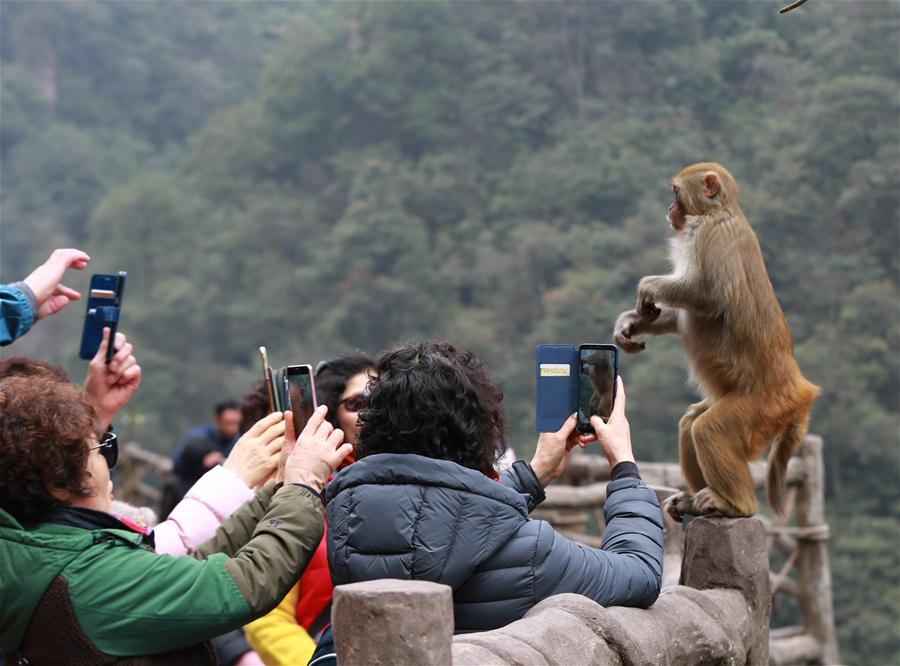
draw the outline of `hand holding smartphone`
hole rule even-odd
[[[570,415],[577,412],[578,418],[576,429],[581,433],[594,433],[589,421],[592,415],[598,415],[605,420],[609,419],[615,399],[618,355],[616,345],[604,344],[583,344],[577,348],[573,345],[541,345],[537,347],[536,380],[537,397],[536,416],[536,430],[543,433],[556,432]]]
[[[317,402],[314,379],[314,372],[311,365],[291,365],[274,371],[269,365],[266,347],[262,346],[259,350],[261,363],[262,376],[266,387],[267,398],[269,403],[269,413],[276,411],[292,411],[294,430],[299,433],[303,429],[317,407]]]
[[[313,370],[311,365],[292,365],[283,369],[283,409],[292,411],[295,431],[301,432],[317,407]]]
[[[110,327],[110,341],[114,341],[120,319],[122,303],[127,273],[121,270],[117,275],[105,274],[94,274],[91,279],[85,319],[79,355],[83,360],[91,360],[97,352],[103,336],[103,327]],[[110,362],[115,352],[114,343],[107,346],[106,363]]]

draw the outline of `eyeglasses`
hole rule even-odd
[[[118,439],[116,433],[111,431],[107,431],[102,436],[98,445],[89,448],[89,450],[99,449],[109,468],[112,469],[115,467],[118,457]]]
[[[357,413],[369,406],[369,395],[360,393],[349,396],[338,402],[338,406],[339,408],[342,404],[348,412]]]

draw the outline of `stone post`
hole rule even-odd
[[[343,666],[387,666],[395,664],[415,664],[423,666],[446,666],[452,662],[452,642],[454,627],[452,591],[449,586],[429,582],[388,579],[383,579],[339,586],[334,589],[332,612],[333,631],[339,664]]]
[[[747,639],[746,663],[751,666],[767,666],[769,662],[769,620],[771,612],[771,598],[769,572],[768,547],[765,528],[761,521],[751,518],[720,518],[698,517],[689,522],[686,532],[685,549],[680,584],[700,590],[727,588],[741,590],[754,621]],[[728,618],[718,618],[725,624],[729,623]]]

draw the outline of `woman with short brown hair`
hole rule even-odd
[[[322,534],[324,509],[320,493],[326,480],[352,448],[326,420],[324,407],[315,412],[294,446],[286,446],[279,484],[269,483],[224,523],[215,536],[187,557],[158,556],[153,550],[152,533],[110,515],[109,470],[116,462],[117,443],[113,435],[96,433],[96,416],[77,388],[67,383],[41,377],[11,377],[0,379],[0,562],[0,647],[12,655],[8,663],[108,663],[117,657],[128,663],[209,663],[214,660],[204,641],[268,612],[281,599],[305,567]],[[267,427],[275,426],[284,417],[279,412],[268,417]]]

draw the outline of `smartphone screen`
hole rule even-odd
[[[578,414],[578,431],[587,433],[594,432],[589,422],[592,415],[600,416],[604,422],[608,420],[614,403],[617,371],[617,348],[613,345],[586,345],[579,347],[579,391]]]
[[[317,406],[312,366],[308,365],[295,365],[285,367],[284,378],[284,401],[285,409],[293,412],[295,431],[298,435],[303,429]]]

